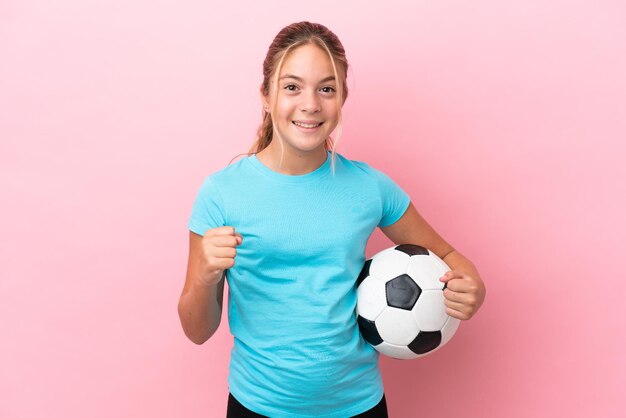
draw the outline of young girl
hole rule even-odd
[[[448,285],[444,292],[447,315],[467,320],[481,307],[486,291],[473,264],[441,238],[415,210],[406,192],[385,174],[363,162],[350,160],[337,152],[330,133],[341,128],[341,109],[348,95],[346,83],[348,65],[343,47],[335,35],[322,25],[302,21],[283,28],[271,44],[263,65],[264,78],[260,91],[264,109],[258,137],[248,156],[208,176],[199,190],[189,219],[190,245],[186,280],[178,308],[185,334],[196,344],[202,344],[216,332],[221,319],[224,279],[229,281],[228,317],[234,344],[231,352],[227,417],[387,417],[387,412],[377,352],[361,338],[355,315],[356,298],[355,281],[364,265],[366,241],[377,226],[396,244],[411,243],[430,248],[453,269],[440,279]]]

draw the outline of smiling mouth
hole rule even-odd
[[[299,127],[310,129],[312,129],[320,126],[324,123],[322,122],[321,122],[317,124],[311,124],[293,121],[292,122],[293,124]]]

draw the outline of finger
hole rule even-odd
[[[444,299],[444,305],[448,308],[455,310],[459,312],[464,313],[468,308],[465,304],[457,302]]]
[[[475,294],[477,290],[477,287],[474,281],[470,276],[466,275],[462,275],[461,277],[456,277],[455,279],[448,282],[446,287],[449,289],[458,293]]]
[[[222,269],[220,270],[225,270],[229,269],[233,267],[235,263],[235,259],[234,258],[226,257],[211,257],[209,261],[211,265],[215,268]]]
[[[211,253],[211,256],[217,258],[233,258],[235,257],[237,253],[235,248],[231,246],[225,246],[221,247],[215,247]]]
[[[448,288],[443,291],[443,292],[445,300],[464,304],[468,304],[469,300],[468,296],[467,294],[454,291],[449,288]]]
[[[461,320],[465,320],[469,319],[469,316],[463,312],[458,310],[446,307],[446,314],[451,317]]]
[[[236,247],[239,243],[238,238],[234,236],[212,236],[206,245],[210,245],[214,247]]]
[[[235,228],[231,226],[223,226],[211,229],[210,229],[206,231],[205,236],[217,236],[230,235],[234,236],[235,234]]]
[[[456,278],[460,276],[460,273],[456,271],[452,270],[447,272],[443,275],[443,276],[439,278],[440,281],[446,283],[454,278]]]

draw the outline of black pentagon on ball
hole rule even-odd
[[[366,341],[370,344],[375,346],[383,342],[383,340],[378,332],[376,328],[375,322],[364,318],[362,316],[358,315],[357,321],[361,334]]]
[[[360,285],[363,280],[369,276],[369,272],[370,266],[372,262],[372,259],[368,259],[364,264],[364,265],[357,279],[356,286],[357,287]]]
[[[394,307],[407,310],[411,310],[417,301],[422,291],[421,289],[410,276],[406,274],[403,274],[393,279],[389,280],[386,284],[386,297],[388,306]]]
[[[429,253],[427,249],[418,245],[412,244],[400,244],[395,247],[395,250],[397,250],[405,253],[410,256],[419,255],[429,255]]]
[[[435,331],[427,332],[421,331],[417,336],[408,346],[411,351],[417,354],[424,354],[428,352],[433,350],[439,346],[442,340],[442,335],[440,331]]]

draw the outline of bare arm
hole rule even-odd
[[[178,312],[182,326],[187,337],[196,344],[203,344],[213,335],[218,328],[221,320],[222,306],[224,287],[224,274],[218,283],[214,285],[206,285],[200,278],[200,262],[203,237],[190,231],[189,253],[186,278],[185,284],[178,305]]]
[[[452,252],[455,249],[441,237],[426,221],[417,211],[411,201],[405,212],[400,219],[393,224],[386,227],[381,227],[382,232],[395,244],[412,244],[421,246],[432,251],[442,259]]]
[[[409,207],[398,221],[391,225],[381,228],[384,234],[395,244],[412,244],[419,245],[432,251],[449,265],[451,269],[459,269],[473,276],[479,277],[478,272],[472,262],[456,250],[437,233],[416,210],[411,202]]]
[[[477,270],[473,263],[450,245],[426,222],[411,203],[398,222],[381,229],[386,236],[396,244],[412,244],[419,245],[432,251],[443,260],[453,270],[447,274],[446,282],[450,281],[447,288],[444,292],[448,314],[459,319],[469,319],[479,309],[483,302],[486,294],[486,290]]]

